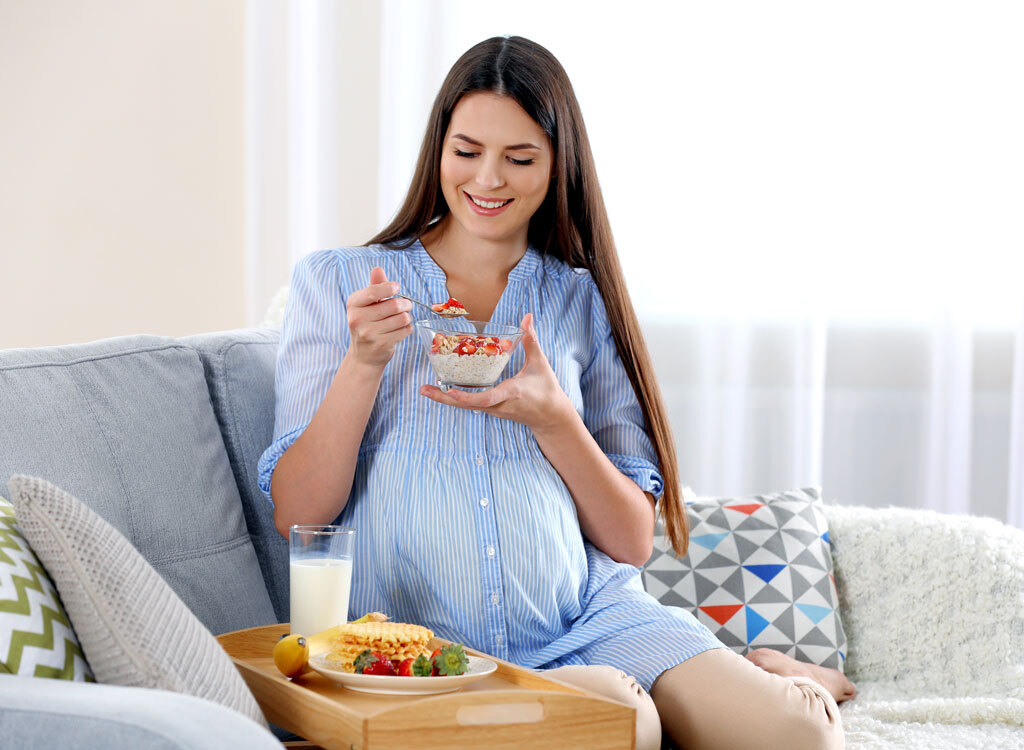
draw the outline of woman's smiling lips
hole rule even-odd
[[[495,216],[503,212],[512,203],[514,199],[490,199],[477,196],[473,196],[463,190],[463,193],[470,207],[475,213],[486,216]],[[482,203],[486,205],[479,205]]]

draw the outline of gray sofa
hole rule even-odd
[[[173,339],[150,336],[134,336],[60,347],[0,351],[0,495],[7,496],[7,479],[16,472],[45,478],[83,500],[126,536],[213,634],[288,620],[287,543],[273,527],[271,508],[256,486],[256,459],[270,440],[273,421],[273,376],[278,334],[271,330],[251,330]],[[198,747],[197,737],[206,735],[210,747],[281,746],[249,720],[210,702],[147,690],[2,675],[0,679],[0,747],[31,747],[23,738],[35,737],[37,747]],[[163,701],[173,721],[154,722],[151,716],[157,701]]]
[[[41,476],[77,496],[124,533],[213,634],[288,620],[287,545],[273,527],[271,508],[256,486],[256,462],[271,437],[273,422],[273,373],[279,335],[277,329],[250,329],[173,339],[139,335],[63,347],[0,351],[0,487],[15,473]],[[895,509],[880,510],[832,505],[827,507],[837,583],[851,652],[845,669],[861,690],[843,709],[849,748],[1024,747],[1024,534],[993,521]],[[0,747],[271,747],[280,745],[248,719],[206,701],[150,690],[0,675]]]

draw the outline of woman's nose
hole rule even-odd
[[[481,187],[485,189],[494,189],[503,185],[504,179],[501,167],[501,163],[497,159],[485,158],[478,161],[479,167],[476,178]]]

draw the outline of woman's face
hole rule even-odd
[[[513,99],[486,92],[477,92],[463,96],[454,108],[443,146],[440,168],[442,190],[454,221],[475,238],[495,241],[520,239],[525,242],[530,219],[546,197],[552,169],[552,151],[550,141],[542,129]]]

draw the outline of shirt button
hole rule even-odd
[[[489,499],[485,497],[480,500],[480,505],[483,507],[487,507],[489,503]]]
[[[478,466],[482,466],[484,463],[484,457],[481,455],[477,455],[475,461]]]
[[[492,604],[496,605],[500,603],[500,599],[499,594],[495,593],[491,595],[491,600]]]
[[[503,635],[499,634],[495,636],[494,640],[496,644],[502,644],[504,640]]]
[[[495,555],[495,550],[493,546],[489,545],[486,548],[486,553],[488,557],[494,557]]]
[[[474,409],[473,411],[472,409],[472,413],[476,415],[480,415],[482,413],[481,410]]]

